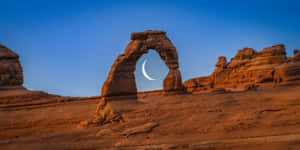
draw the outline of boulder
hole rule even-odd
[[[206,77],[201,77],[190,79],[184,82],[183,85],[186,91],[190,93],[193,93],[194,92],[206,90],[212,88],[212,81],[210,76],[204,76]]]

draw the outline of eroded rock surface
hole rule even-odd
[[[23,88],[22,83],[23,85],[23,73],[21,65],[19,61],[19,56],[15,53],[6,47],[2,45],[0,45],[0,91],[5,90],[18,89]]]
[[[152,129],[158,126],[159,126],[159,124],[151,122],[148,122],[148,123],[138,126],[126,129],[126,130],[121,133],[123,135],[128,137],[128,136],[142,133],[146,133],[151,132]]]
[[[239,50],[237,54],[227,63],[226,57],[221,56],[216,64],[216,69],[210,76],[191,79],[186,81],[183,83],[188,92],[192,92],[201,91],[209,89],[220,88],[238,88],[249,87],[246,85],[254,85],[268,82],[272,82],[277,83],[296,80],[300,79],[300,54],[298,50],[294,50],[294,57],[287,58],[285,49],[284,45],[276,45],[266,48],[259,52],[256,51],[251,48],[246,48]]]

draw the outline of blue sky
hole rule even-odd
[[[155,0],[149,1],[135,1],[67,0],[0,0],[1,4],[0,15],[0,43],[6,46],[19,54],[24,72],[24,85],[31,90],[41,90],[51,93],[69,96],[91,96],[100,95],[102,85],[105,80],[111,66],[117,56],[123,52],[126,46],[130,41],[130,33],[148,30],[164,30],[177,48],[179,59],[180,69],[184,80],[210,74],[214,69],[218,56],[233,57],[238,50],[245,47],[250,47],[258,50],[276,44],[286,44],[288,56],[292,56],[293,49],[300,49],[300,2],[296,0],[280,0],[223,1],[199,1],[159,1]],[[137,62],[136,79],[139,91],[162,89],[162,81],[168,70],[155,51],[150,51]],[[157,80],[151,82],[142,76],[141,71],[142,60],[148,59],[146,68],[149,75]]]

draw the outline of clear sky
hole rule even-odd
[[[101,88],[116,57],[123,52],[126,46],[130,41],[130,33],[148,30],[164,30],[178,50],[180,69],[184,80],[210,74],[214,69],[218,56],[225,56],[229,59],[234,56],[239,49],[250,47],[258,50],[276,44],[286,44],[288,56],[292,56],[293,49],[300,49],[300,0],[249,0],[231,1],[203,0],[191,1],[187,0],[177,1],[147,0],[127,1],[76,0],[0,0],[1,4],[0,15],[0,43],[18,53],[24,70],[24,85],[31,90],[41,90],[51,93],[67,96],[91,96],[100,95]],[[162,81],[168,70],[166,66],[155,51],[151,51],[139,60],[137,64],[136,76],[137,86],[139,91],[162,89]],[[147,59],[146,69],[149,75],[158,80],[150,81],[141,75],[141,66],[144,59]]]

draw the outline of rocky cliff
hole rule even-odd
[[[216,69],[210,76],[195,78],[185,81],[183,84],[188,92],[194,92],[201,91],[218,88],[244,89],[248,90],[256,87],[263,83],[273,82],[275,86],[277,83],[292,81],[300,79],[300,55],[299,50],[294,50],[294,57],[287,58],[284,45],[274,45],[274,46],[266,48],[259,52],[258,52],[251,48],[246,48],[239,50],[237,54],[232,58],[230,62],[227,62],[226,57],[221,56],[216,64]]]
[[[0,91],[3,90],[19,89],[23,89],[23,85],[22,87],[23,81],[23,73],[21,65],[19,60],[19,56],[15,53],[9,49],[2,45],[0,45]]]

